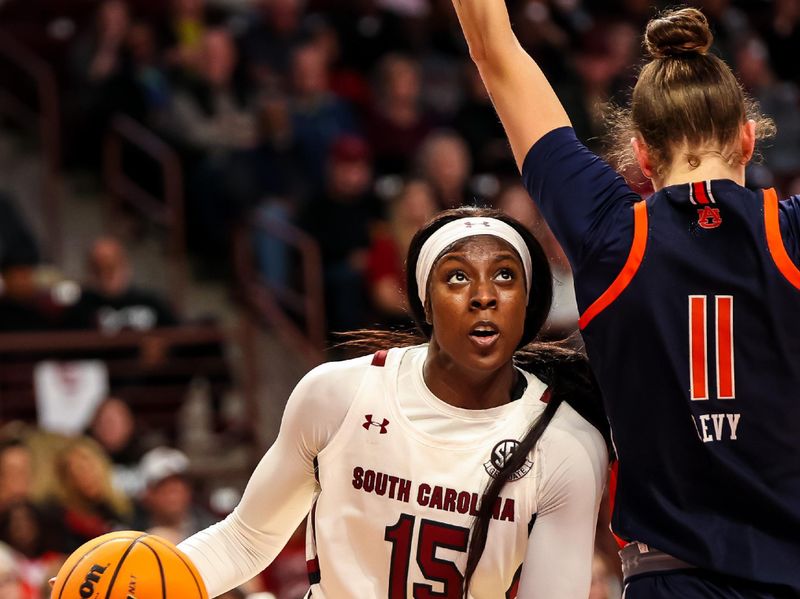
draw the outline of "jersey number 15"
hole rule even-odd
[[[450,561],[438,558],[436,554],[438,548],[444,548],[460,552],[466,552],[468,547],[469,529],[421,518],[416,560],[422,574],[427,580],[442,583],[443,591],[435,591],[432,585],[420,583],[413,583],[413,599],[423,599],[461,597],[464,579],[456,564]],[[388,599],[407,599],[406,592],[412,548],[413,531],[416,518],[412,515],[402,513],[397,523],[385,529],[385,540],[392,544],[392,550]]]

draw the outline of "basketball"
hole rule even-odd
[[[51,599],[89,599],[100,597],[111,599],[164,599],[168,597],[186,599],[208,599],[204,585],[194,565],[171,543],[157,536],[134,531],[124,531],[107,534],[93,539],[76,550],[61,567],[51,593]]]

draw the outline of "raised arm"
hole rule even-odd
[[[569,119],[555,93],[539,67],[521,46],[512,29],[505,0],[452,0],[470,50],[470,54],[478,69],[504,127],[518,166],[521,170],[524,159],[530,149],[543,135],[556,128],[570,125]]]

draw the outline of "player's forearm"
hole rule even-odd
[[[467,42],[472,59],[479,65],[483,65],[487,68],[499,68],[503,66],[505,56],[519,48],[518,44],[510,22],[509,14],[504,0],[453,0],[453,4]]]
[[[545,134],[556,128],[569,125],[570,121],[555,93],[539,67],[521,46],[512,29],[505,0],[452,0],[473,58],[505,129],[517,163],[520,168],[531,146]]]

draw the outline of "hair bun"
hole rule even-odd
[[[713,37],[707,19],[701,11],[693,8],[684,8],[666,12],[650,21],[647,26],[644,43],[647,51],[651,57],[655,59],[696,55],[703,55],[707,53],[713,41]]]

